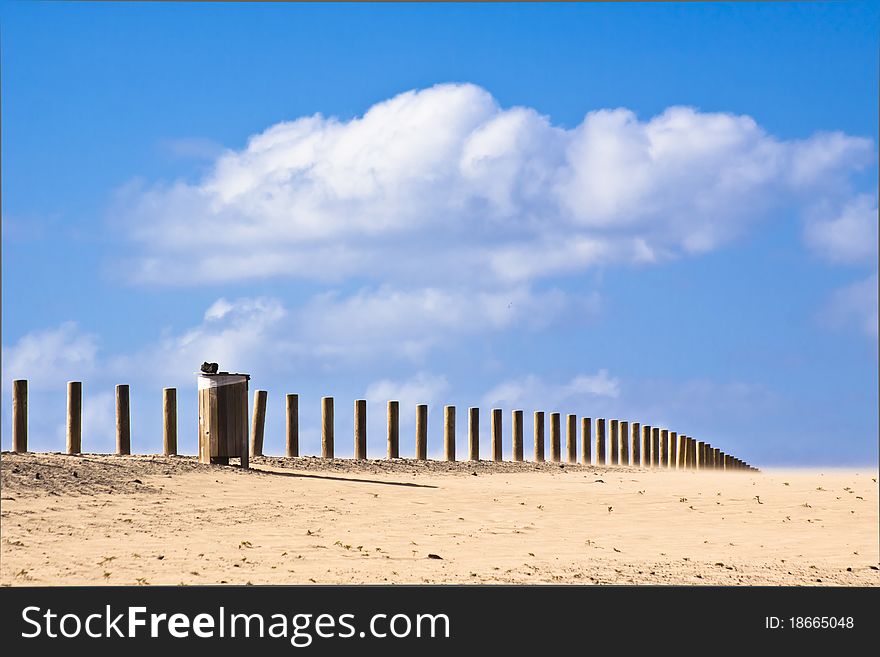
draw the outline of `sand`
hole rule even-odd
[[[0,581],[1,585],[361,583],[500,583],[795,585],[878,585],[878,474],[873,470],[772,471],[757,473],[702,473],[523,463],[465,463],[256,458],[253,470],[199,464],[192,457],[2,454]]]

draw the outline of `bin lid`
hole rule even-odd
[[[197,372],[198,378],[198,388],[200,389],[216,387],[240,383],[250,380],[250,374],[239,373],[221,372],[209,374],[202,372]]]

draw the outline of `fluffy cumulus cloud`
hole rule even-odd
[[[871,140],[835,133],[820,133],[801,140],[781,140],[767,134],[751,117],[674,107],[646,120],[623,108],[590,111],[579,125],[565,130],[531,107],[502,108],[486,90],[472,84],[446,84],[394,96],[348,121],[316,115],[278,124],[251,138],[242,150],[224,152],[199,182],[130,186],[119,197],[118,216],[137,246],[136,269],[138,280],[174,284],[286,275],[324,281],[356,276],[408,284],[480,279],[486,285],[528,281],[610,263],[649,262],[717,248],[773,208],[814,206],[822,200],[848,196],[849,177],[874,158]]]

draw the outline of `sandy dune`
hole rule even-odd
[[[696,473],[542,464],[441,463],[258,458],[252,471],[198,464],[193,458],[83,456],[2,454],[2,524],[0,528],[0,582],[4,585],[286,583],[603,583],[878,585],[878,472],[869,470],[781,471],[757,473]]]

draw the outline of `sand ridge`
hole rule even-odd
[[[200,464],[192,457],[25,454],[4,453],[0,459],[0,581],[3,585],[289,583],[571,583],[868,585],[880,585],[876,470],[775,471],[759,473],[647,471],[639,469],[558,464],[376,460],[257,457],[252,470]]]

